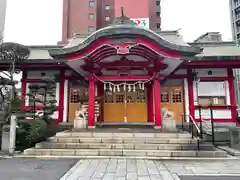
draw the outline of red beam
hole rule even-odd
[[[207,68],[223,68],[230,67],[239,68],[240,66],[240,60],[194,60],[189,62],[187,61],[183,61],[181,68],[182,67],[188,67],[195,68],[193,67],[200,68],[206,68],[207,65]]]
[[[123,67],[142,67],[144,68],[149,66],[149,62],[147,61],[135,62],[137,61],[125,60],[122,61],[120,60],[112,62],[100,62],[99,65],[103,68],[110,68],[122,66]]]
[[[110,80],[113,81],[131,81],[144,80],[148,80],[152,78],[152,76],[98,76],[97,78],[103,81],[109,80],[110,82]]]

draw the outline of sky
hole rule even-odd
[[[27,45],[54,45],[61,40],[62,22],[62,0],[8,0],[4,38],[4,41],[11,41],[21,43]],[[229,0],[162,0],[161,12],[162,20],[162,30],[174,30],[181,29],[180,32],[188,43],[204,33],[213,31],[216,32],[221,32],[224,40],[232,40],[230,19]]]

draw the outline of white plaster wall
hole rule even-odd
[[[232,117],[231,110],[229,109],[214,109],[213,112],[213,118],[216,119],[231,119]],[[210,119],[211,117],[210,109],[205,109],[201,110],[201,118]],[[198,120],[199,116],[199,110],[195,110],[195,118],[197,118]]]
[[[44,71],[27,71],[27,79],[40,79],[42,77],[41,74],[42,73],[44,72],[46,74],[45,76],[50,78],[54,78],[54,75],[57,75],[61,72],[59,71],[50,71],[44,70],[46,71],[42,70]]]
[[[196,72],[198,75],[198,77],[226,77],[228,76],[227,69],[225,68],[211,68],[207,69],[193,69],[192,72]],[[210,71],[212,71],[212,75],[208,75],[208,71],[212,70]]]
[[[64,103],[63,118],[63,122],[67,122],[68,112],[68,96],[69,96],[68,92],[68,88],[69,84],[68,80],[65,80],[64,83]]]
[[[184,101],[185,115],[186,117],[185,118],[188,123],[189,121],[189,113],[190,115],[189,108],[189,92],[187,91],[189,91],[188,87],[188,83],[187,78],[184,78]]]

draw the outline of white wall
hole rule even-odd
[[[228,76],[227,69],[225,68],[208,68],[204,69],[193,69],[192,72],[196,72],[199,78],[200,77],[226,77]],[[210,71],[213,73],[211,75],[207,73]]]

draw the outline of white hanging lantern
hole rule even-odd
[[[114,92],[116,92],[116,86],[114,84],[113,91]]]
[[[104,90],[106,90],[106,83],[104,83]]]

